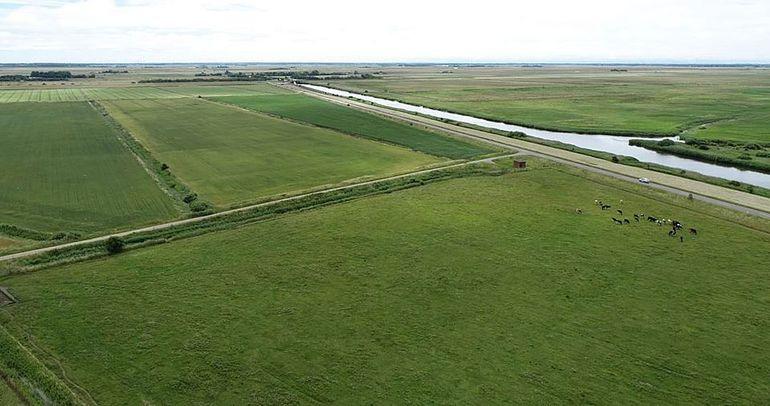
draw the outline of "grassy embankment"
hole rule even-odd
[[[401,148],[352,137],[328,130],[307,126],[198,99],[181,99],[121,101],[102,102],[112,116],[131,132],[158,160],[168,165],[173,173],[204,198],[221,207],[245,204],[263,197],[301,190],[358,178],[379,176],[411,170],[418,167],[439,163],[440,159]]]
[[[428,154],[456,159],[465,159],[495,152],[494,148],[443,135],[377,116],[304,95],[286,92],[289,94],[262,96],[239,96],[215,98],[215,100],[233,104],[245,108],[358,136],[403,146]]]
[[[19,103],[0,105],[0,176],[0,243],[0,250],[17,248],[28,240],[49,240],[54,237],[63,238],[77,234],[87,235],[155,222],[178,216],[173,201],[160,190],[131,154],[122,146],[113,130],[102,119],[97,111],[84,102],[39,104]]]
[[[545,403],[569,401],[587,403],[767,403],[769,390],[768,300],[769,223],[733,212],[566,167],[532,160],[530,170],[501,176],[456,179],[280,217],[256,224],[44,271],[1,278],[0,283],[11,288],[21,302],[6,308],[5,325],[14,332],[22,331],[62,363],[68,377],[84,388],[101,404],[152,403],[424,403]],[[619,226],[610,222],[615,212],[603,212],[594,206],[595,198],[623,208],[626,218],[637,212],[680,220],[700,233],[681,242],[666,235],[667,228],[645,222]],[[35,352],[50,365],[53,358]]]

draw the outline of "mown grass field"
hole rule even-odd
[[[439,163],[442,159],[403,148],[354,137],[328,130],[296,123],[196,98],[179,99],[135,100],[103,102],[104,106],[151,151],[157,159],[168,164],[172,172],[199,194],[219,206],[242,204],[262,197],[301,190],[362,177],[370,177],[402,172],[426,165]]]
[[[159,188],[124,146],[120,144],[113,131],[87,102],[66,103],[17,103],[0,105],[0,212],[0,224],[9,224],[45,232],[72,231],[87,233],[112,230],[176,217],[178,213],[172,202]]]
[[[524,172],[495,177],[457,179],[299,213],[244,227],[135,251],[104,259],[0,279],[22,302],[5,308],[0,319],[13,331],[23,331],[61,362],[68,377],[86,389],[99,404],[392,403],[475,403],[714,404],[737,403],[764,404],[770,401],[770,342],[768,337],[770,236],[767,222],[756,221],[757,231],[720,218],[735,216],[723,210],[547,163]],[[677,219],[700,232],[682,242],[666,236],[666,229],[647,223],[613,226],[610,213],[594,207],[594,198],[622,206],[624,211]]]
[[[674,135],[686,130],[689,137],[755,142],[770,142],[770,124],[766,118],[770,115],[770,69],[754,69],[625,68],[627,72],[613,72],[610,67],[566,66],[561,67],[527,68],[504,67],[486,68],[466,68],[438,73],[436,68],[427,68],[422,72],[390,70],[383,79],[330,82],[336,87],[462,113],[534,127],[567,131],[620,134]]]
[[[188,84],[169,84],[160,86],[82,87],[83,85],[72,85],[71,87],[61,86],[51,89],[34,88],[30,89],[0,89],[0,104],[22,102],[59,102],[97,100],[151,99],[179,98],[194,96],[221,96],[267,94],[275,92],[275,87],[263,84],[249,85],[210,85]]]
[[[457,159],[462,159],[491,153],[495,151],[491,148],[411,126],[407,124],[394,121],[301,94],[287,93],[264,96],[233,96],[216,98],[215,100],[233,104],[241,107],[344,132],[358,136],[400,145],[425,153]]]

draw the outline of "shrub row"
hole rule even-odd
[[[654,141],[638,139],[631,139],[628,144],[657,151],[707,162],[737,167],[770,173],[770,163],[759,161],[753,161],[751,155],[743,154],[738,157],[733,157],[711,152],[698,148],[696,148],[671,141],[671,143],[663,143],[670,140]]]
[[[50,233],[24,228],[9,224],[0,224],[0,234],[32,240],[41,241],[54,241],[80,238],[80,234],[75,232],[67,231],[63,231],[54,233]]]

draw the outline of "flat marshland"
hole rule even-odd
[[[33,339],[42,359],[58,358],[67,374],[101,404],[152,403],[350,403],[585,402],[605,404],[674,402],[719,403],[730,401],[761,403],[768,401],[767,300],[768,223],[759,221],[757,230],[738,225],[730,212],[552,164],[531,162],[531,170],[506,175],[457,179],[285,216],[253,225],[58,268],[0,279],[21,301],[3,313],[6,327]],[[667,228],[645,221],[617,226],[610,219],[618,214],[593,206],[598,198],[625,211],[676,219],[699,231],[697,236],[684,233],[684,242],[666,235]]]

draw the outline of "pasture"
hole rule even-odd
[[[359,178],[380,176],[408,171],[419,167],[440,163],[442,159],[403,148],[354,137],[329,130],[300,124],[196,98],[183,99],[119,100],[102,103],[113,116],[147,147],[158,160],[169,165],[172,172],[201,196],[220,207],[243,204],[268,196],[298,191]]]
[[[265,96],[237,96],[214,98],[218,100],[245,108],[295,120],[357,136],[395,144],[433,155],[457,159],[463,159],[496,152],[490,147],[455,138],[387,119],[301,94],[290,93]]]
[[[34,341],[37,354],[83,388],[101,405],[125,404],[474,403],[712,404],[739,403],[763,404],[770,401],[768,321],[770,280],[766,265],[770,260],[768,222],[752,219],[753,228],[737,225],[735,213],[562,166],[530,160],[530,170],[500,176],[456,179],[289,215],[252,225],[129,252],[116,256],[0,279],[21,301],[0,313],[3,326]],[[664,228],[649,222],[613,225],[610,213],[593,206],[596,198],[627,211],[677,219],[700,232],[681,241],[668,237]]]
[[[119,141],[113,131],[87,102],[64,103],[24,103],[0,104],[0,220],[0,224],[8,224],[44,232],[72,231],[86,234],[114,230],[176,217],[178,213],[172,201],[157,186],[136,160]],[[0,250],[11,241],[0,242]]]
[[[534,68],[506,67],[467,67],[439,73],[435,67],[413,70],[388,69],[384,79],[378,79],[330,82],[335,87],[471,115],[533,127],[566,131],[616,134],[675,135],[686,130],[687,137],[745,142],[770,142],[770,125],[766,119],[770,114],[770,69],[703,69],[652,67],[625,68],[613,71],[613,67],[571,66]]]

